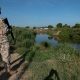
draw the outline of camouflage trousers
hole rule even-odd
[[[10,45],[9,47],[9,42],[3,42],[5,43],[0,43],[0,52],[2,59],[7,65],[6,64],[7,68],[9,68],[10,64],[10,56],[9,49]]]

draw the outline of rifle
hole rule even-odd
[[[15,39],[12,31],[12,27],[10,26],[7,18],[6,18],[2,20],[5,22],[3,23],[7,24],[7,28],[9,29],[9,33],[11,34],[13,41],[14,39],[14,45],[15,43]]]

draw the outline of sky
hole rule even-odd
[[[7,17],[9,21],[9,22],[11,25],[22,26],[38,26],[36,27],[51,25],[56,25],[57,23],[61,23],[65,24],[74,25],[76,23],[80,23],[80,0],[0,0],[0,5],[2,9],[2,15],[0,15],[2,17]]]

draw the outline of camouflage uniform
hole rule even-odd
[[[7,36],[8,29],[7,28],[7,24],[4,23],[2,18],[1,20],[0,18],[0,53],[2,57],[2,59],[5,63],[6,64],[5,67],[6,65],[6,70],[9,70],[10,65],[9,61],[10,63],[10,59],[9,48],[9,44]]]

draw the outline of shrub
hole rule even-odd
[[[30,29],[22,27],[13,27],[13,33],[15,37],[16,41],[16,44],[14,46],[16,50],[15,51],[19,53],[24,53],[25,49],[29,49],[33,44],[34,46],[35,35],[34,34]],[[11,37],[9,37],[10,42],[11,41]]]
[[[50,44],[47,42],[42,42],[41,45],[46,48],[50,47]]]

